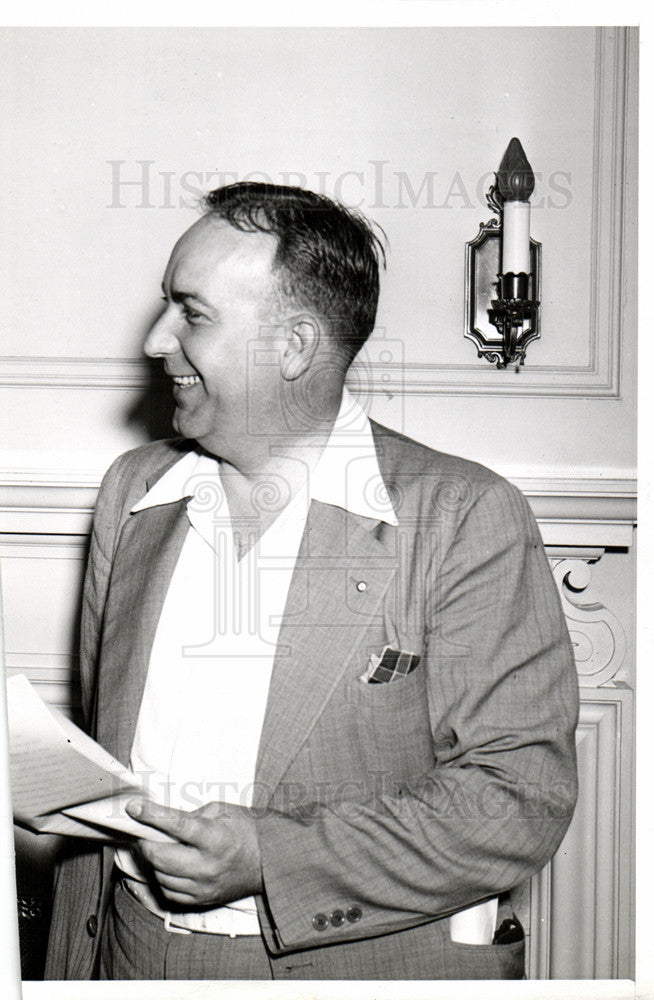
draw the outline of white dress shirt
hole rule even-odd
[[[132,512],[190,497],[187,507],[189,529],[167,592],[155,636],[131,754],[131,767],[143,780],[150,797],[178,809],[192,810],[212,800],[251,805],[257,754],[279,629],[310,503],[315,500],[397,526],[398,522],[380,474],[370,423],[361,407],[345,388],[331,436],[315,468],[307,474],[306,485],[288,503],[282,479],[258,489],[261,506],[282,511],[239,562],[234,543],[234,529],[222,486],[220,461],[192,450],[179,460],[133,508]],[[211,911],[174,917],[174,925],[215,933],[259,934],[255,903],[251,897]],[[142,882],[145,878],[129,848],[116,851],[116,862],[125,873]]]

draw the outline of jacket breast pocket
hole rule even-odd
[[[424,663],[420,663],[412,673],[389,682],[373,684],[363,682],[357,677],[351,678],[347,689],[348,709],[352,714],[360,753],[366,757],[368,768],[400,780],[406,780],[426,772],[433,764],[433,744],[430,726],[425,669]]]
[[[414,699],[420,699],[425,693],[424,665],[421,661],[412,672],[406,675],[396,677],[392,680],[375,683],[365,681],[359,676],[353,679],[350,686],[352,700],[363,707],[367,705],[394,706],[409,705]]]

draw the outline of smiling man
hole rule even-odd
[[[73,843],[59,867],[46,977],[125,979],[393,979],[520,978],[524,970],[524,939],[509,894],[549,860],[569,824],[576,792],[573,736],[577,710],[576,678],[569,638],[542,544],[528,506],[517,490],[482,466],[438,453],[372,422],[344,386],[347,369],[374,327],[383,247],[366,221],[326,198],[300,189],[240,183],[210,193],[205,214],[175,245],[163,281],[165,308],[144,344],[173,381],[175,440],[151,444],[120,457],[106,475],[99,495],[85,588],[81,653],[82,700],[88,726],[95,738],[143,779],[145,794],[127,807],[153,834],[128,844]]]

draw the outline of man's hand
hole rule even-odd
[[[175,843],[160,843],[142,839],[137,842],[144,858],[152,867],[154,876],[165,898],[176,905],[193,908],[221,905],[259,892],[262,887],[261,862],[257,832],[250,810],[244,807],[216,802],[210,803],[192,812],[182,811],[134,799],[127,806],[127,811],[133,818],[174,838]]]

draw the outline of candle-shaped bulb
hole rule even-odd
[[[497,176],[499,191],[505,201],[528,201],[534,191],[535,179],[533,171],[527,159],[519,139],[513,136],[503,156]]]
[[[531,273],[530,251],[530,211],[529,198],[534,191],[535,181],[533,172],[519,140],[514,137],[510,142],[501,162],[497,177],[498,188],[504,201],[502,215],[502,273]]]

